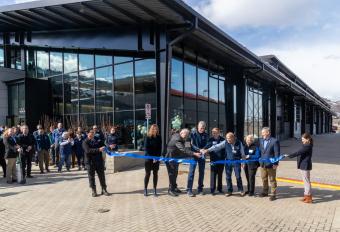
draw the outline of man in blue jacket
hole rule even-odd
[[[245,157],[244,148],[242,142],[236,139],[235,135],[233,133],[229,132],[226,136],[226,140],[220,143],[213,146],[207,150],[202,151],[203,153],[210,152],[216,152],[220,151],[224,148],[226,160],[232,161],[236,161],[240,160]],[[227,197],[231,196],[233,191],[232,179],[231,177],[233,169],[234,171],[237,182],[238,191],[239,191],[241,196],[245,195],[242,182],[241,173],[241,164],[236,162],[234,163],[226,163],[225,165],[227,185],[227,191],[226,195]]]
[[[195,196],[192,191],[196,166],[198,165],[199,176],[198,181],[198,191],[197,193],[202,195],[204,194],[203,189],[204,174],[205,168],[205,159],[203,158],[198,158],[194,157],[195,161],[198,161],[194,164],[190,164],[188,178],[187,188],[187,192],[188,196],[193,197]],[[206,149],[208,146],[208,142],[209,136],[205,131],[206,127],[206,123],[204,121],[200,121],[197,127],[197,131],[191,134],[191,147],[193,152],[200,152],[201,149]]]
[[[53,146],[54,148],[54,152],[53,163],[55,160],[55,165],[58,166],[58,163],[60,159],[60,144],[62,141],[62,135],[65,130],[63,127],[62,123],[58,123],[57,127],[53,132],[53,138],[54,142]]]
[[[260,197],[264,197],[268,196],[269,189],[268,180],[268,178],[271,185],[271,195],[269,199],[271,201],[275,200],[276,198],[277,181],[276,180],[276,171],[279,164],[278,162],[274,163],[264,160],[265,161],[260,161],[261,171],[261,176],[263,184],[263,191],[260,195]],[[261,132],[263,138],[259,140],[259,144],[261,153],[261,159],[278,158],[279,158],[280,154],[280,147],[279,142],[276,138],[271,137],[270,128],[266,127],[264,127]]]
[[[36,134],[35,133],[36,146],[36,150],[38,154],[39,166],[41,174],[45,173],[44,172],[44,162],[45,164],[45,168],[47,172],[50,172],[49,167],[49,151],[48,153],[51,143],[50,145],[50,140],[47,134],[45,133],[43,128],[41,127],[39,127],[39,128]]]

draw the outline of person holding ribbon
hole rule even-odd
[[[239,192],[242,197],[245,195],[242,182],[241,173],[241,164],[240,160],[245,157],[244,148],[241,141],[237,139],[233,133],[231,132],[226,134],[226,140],[220,143],[213,146],[206,150],[200,150],[204,154],[208,152],[216,152],[220,151],[224,148],[226,158],[225,167],[226,172],[227,190],[226,196],[228,197],[232,195],[233,190],[232,179],[231,177],[233,169],[235,174],[237,182],[237,187]]]
[[[224,168],[224,164],[214,164],[213,162],[217,161],[221,161],[225,159],[225,151],[213,152],[214,151],[210,152],[210,163],[211,161],[210,170],[210,186],[211,194],[215,196],[216,184],[216,177],[217,179],[217,189],[219,193],[223,193],[222,188],[222,179]],[[218,128],[213,128],[212,131],[212,136],[208,141],[208,147],[210,147],[220,143],[224,141],[225,139],[221,136],[220,135],[220,129]]]
[[[259,162],[257,161],[260,157],[260,150],[258,146],[254,143],[254,139],[253,135],[247,135],[245,141],[245,145],[244,150],[247,162],[242,165],[244,169],[246,178],[247,180],[247,190],[244,194],[248,194],[249,197],[254,196],[255,188],[255,179],[257,170],[259,166]],[[255,161],[250,161],[252,160],[257,160]]]
[[[276,200],[276,190],[277,188],[276,173],[279,163],[278,161],[273,163],[269,159],[280,159],[280,146],[279,141],[271,136],[270,128],[264,127],[261,132],[262,134],[262,138],[259,142],[260,144],[261,158],[260,162],[261,170],[261,176],[263,184],[263,190],[259,197],[267,197],[269,191],[268,178],[271,185],[271,195],[269,198],[270,201]]]
[[[297,157],[297,168],[300,169],[301,174],[304,184],[304,196],[301,200],[302,202],[307,203],[312,203],[311,186],[310,176],[310,172],[312,169],[312,158],[313,144],[313,140],[310,134],[308,133],[304,133],[301,138],[302,142],[302,147],[297,151],[288,155],[283,155],[286,157],[292,158]]]
[[[189,197],[193,197],[195,196],[192,190],[194,179],[196,166],[198,165],[198,170],[199,174],[198,183],[197,194],[205,195],[204,194],[203,190],[203,186],[205,167],[205,161],[204,157],[196,158],[194,156],[195,163],[191,164],[190,164],[188,177],[187,188],[187,193]],[[208,144],[209,135],[205,132],[206,127],[206,123],[204,121],[200,121],[197,126],[197,131],[191,133],[191,147],[193,152],[200,152],[201,149],[206,149]]]
[[[166,158],[174,158],[193,157],[200,158],[202,153],[198,152],[193,152],[191,149],[191,144],[188,140],[187,142],[190,132],[188,129],[184,128],[178,133],[174,133],[171,138],[168,144],[167,145],[167,149]],[[169,185],[168,194],[175,197],[179,195],[177,194],[182,192],[178,189],[176,181],[177,181],[178,169],[179,164],[175,160],[173,161],[169,160],[171,161],[166,162],[167,172],[168,170],[169,181]]]
[[[153,124],[150,128],[145,139],[144,145],[145,155],[148,156],[152,156],[159,157],[161,156],[162,148],[162,141],[161,137],[159,133],[159,129],[157,125]],[[148,196],[148,192],[147,190],[149,179],[150,179],[151,171],[153,172],[153,187],[154,191],[152,195],[157,196],[157,190],[158,174],[160,162],[156,160],[150,159],[146,159],[145,162],[145,168],[144,189],[144,196]]]

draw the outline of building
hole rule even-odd
[[[145,103],[151,104],[152,112],[150,123],[158,123],[165,142],[177,122],[183,127],[193,128],[199,120],[208,122],[208,128],[219,127],[223,132],[234,131],[240,139],[246,134],[259,135],[261,127],[268,126],[278,138],[300,137],[302,132],[317,134],[331,132],[331,107],[315,92],[273,55],[259,57],[240,44],[180,0],[47,0],[0,7],[0,88],[1,92],[0,107],[0,122],[12,125],[26,121],[32,129],[41,119],[43,114],[70,125],[110,122],[118,126],[126,147],[136,147],[141,139],[141,129],[145,124]]]

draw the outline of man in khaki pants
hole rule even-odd
[[[273,163],[265,161],[261,161],[263,162],[260,162],[261,170],[261,176],[263,183],[263,191],[260,195],[260,197],[267,197],[269,191],[268,178],[271,186],[271,195],[269,199],[271,201],[276,200],[276,191],[277,187],[276,176],[276,172],[279,162]],[[271,136],[270,130],[268,127],[264,127],[261,132],[262,134],[262,139],[260,139],[259,144],[260,149],[261,153],[261,159],[278,158],[280,155],[280,148],[279,141]]]
[[[5,146],[5,157],[7,160],[7,168],[6,172],[7,176],[7,183],[10,184],[17,181],[16,170],[16,161],[18,156],[18,152],[20,148],[17,143],[15,137],[13,128],[10,128],[4,133],[3,142]]]
[[[39,166],[41,174],[45,173],[44,172],[44,165],[45,163],[45,168],[47,172],[50,172],[49,167],[49,153],[48,151],[51,145],[50,142],[50,140],[47,134],[45,133],[43,128],[39,126],[37,134],[35,138],[36,142],[36,147],[38,154]]]

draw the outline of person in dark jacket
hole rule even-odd
[[[53,146],[52,146],[54,150],[54,154],[52,158],[52,162],[57,166],[54,167],[57,167],[60,160],[60,144],[62,140],[62,135],[65,130],[62,123],[58,123],[57,126],[57,127],[53,132],[53,138],[54,142]]]
[[[6,167],[5,152],[5,146],[3,142],[3,136],[1,133],[0,138],[0,166],[2,167],[3,173],[3,177],[6,178]]]
[[[219,193],[223,193],[222,188],[222,179],[224,167],[224,164],[212,164],[210,167],[210,184],[211,194],[215,196],[216,184],[216,177],[217,179],[217,189]],[[218,128],[213,128],[212,131],[212,136],[208,141],[208,147],[210,147],[220,143],[224,141],[225,139],[221,136],[220,135],[220,129]],[[218,152],[210,152],[210,162],[220,161],[225,159],[225,155],[224,151],[220,151]]]
[[[36,145],[36,150],[38,154],[39,166],[41,174],[45,173],[44,172],[44,163],[45,165],[45,170],[48,172],[50,172],[49,167],[49,152],[48,152],[51,145],[50,140],[47,134],[45,133],[43,128],[41,127],[39,127],[38,132],[35,137]]]
[[[312,169],[312,158],[313,144],[313,140],[310,134],[305,132],[302,136],[302,147],[297,151],[288,155],[284,155],[290,158],[298,157],[297,158],[297,168],[300,169],[301,174],[304,184],[304,198],[301,200],[305,203],[312,203],[311,185],[310,176],[310,172]]]
[[[255,185],[256,173],[259,166],[259,162],[257,161],[251,161],[242,165],[244,169],[247,182],[247,190],[248,191],[244,192],[250,196],[254,196],[255,190]],[[244,149],[245,155],[246,160],[256,160],[260,158],[260,152],[259,148],[254,142],[254,137],[251,135],[247,135],[245,141],[245,145]]]
[[[88,175],[90,187],[92,190],[92,196],[96,198],[97,194],[95,182],[95,173],[96,171],[101,185],[102,191],[101,193],[107,196],[111,195],[107,192],[107,187],[105,179],[104,164],[102,153],[105,150],[104,141],[99,141],[94,138],[95,134],[96,133],[92,130],[91,129],[88,133],[87,137],[83,142],[83,148],[85,157],[85,161],[87,168]]]
[[[39,163],[39,155],[37,150],[35,148],[34,157],[34,161],[36,165],[36,167]],[[38,124],[37,126],[37,130],[32,133],[34,138],[36,139],[37,136],[39,132],[39,130],[43,128],[42,125]]]
[[[200,157],[201,158],[197,158],[193,157],[196,162],[195,164],[190,164],[188,177],[187,188],[187,192],[188,196],[193,197],[195,196],[192,191],[195,173],[196,166],[198,165],[198,173],[199,171],[198,184],[197,193],[200,194],[204,194],[203,189],[205,166],[205,159]],[[204,121],[200,121],[197,126],[197,131],[193,132],[191,135],[191,143],[192,151],[196,152],[200,152],[201,149],[206,149],[207,147],[209,136],[205,131],[206,127],[206,123]]]
[[[161,155],[162,147],[162,142],[161,137],[159,134],[159,129],[157,125],[153,124],[151,126],[145,139],[144,145],[145,155],[148,156],[153,156],[158,157]],[[148,159],[149,160],[145,160],[145,168],[144,189],[144,196],[148,195],[147,189],[149,180],[150,179],[151,171],[153,171],[153,183],[154,193],[153,191],[154,196],[157,196],[157,189],[158,175],[159,165],[160,165],[159,161]]]
[[[34,148],[36,143],[33,135],[29,133],[29,130],[27,125],[23,125],[22,127],[21,125],[21,131],[22,133],[17,137],[18,143],[22,149],[23,151],[21,157],[23,176],[24,180],[27,176],[27,178],[34,178],[31,174],[32,159],[34,152]],[[27,173],[26,171],[27,168]]]
[[[276,173],[279,162],[272,163],[268,161],[263,161],[265,162],[260,162],[261,170],[261,176],[263,184],[263,190],[259,197],[267,197],[269,191],[268,178],[271,185],[271,195],[269,199],[271,201],[276,200],[276,190],[277,188]],[[259,140],[259,144],[261,155],[261,159],[279,158],[280,154],[280,145],[278,140],[272,137],[271,138],[270,128],[264,127],[261,132],[262,134],[262,139]]]
[[[111,127],[110,132],[107,136],[105,141],[105,145],[109,148],[109,150],[113,152],[118,151],[118,143],[119,137],[116,131],[116,129],[115,127]]]
[[[226,140],[218,144],[217,144],[206,150],[202,150],[202,153],[213,152],[211,151],[217,152],[222,150],[222,148],[225,152],[226,161],[227,160],[233,161],[236,160],[240,160],[245,156],[244,152],[244,148],[242,142],[236,139],[235,135],[231,132],[230,132],[226,134]],[[227,187],[227,191],[226,195],[227,197],[231,196],[233,191],[232,179],[231,177],[233,169],[234,171],[237,182],[237,187],[239,192],[242,197],[245,195],[242,182],[241,173],[241,164],[239,163],[226,163],[225,165],[226,175]]]
[[[5,157],[7,160],[7,168],[6,173],[7,183],[10,184],[14,182],[17,182],[16,169],[16,162],[19,152],[21,148],[20,147],[17,143],[17,140],[14,133],[15,132],[14,128],[9,128],[4,132],[3,136],[3,140],[5,147]]]
[[[169,158],[175,158],[194,157],[198,158],[202,157],[200,152],[193,152],[191,149],[191,143],[187,140],[189,136],[190,132],[187,128],[183,129],[178,133],[173,134],[168,144],[167,145],[167,150],[166,157]],[[182,192],[177,188],[177,183],[176,183],[178,172],[178,163],[174,161],[168,161],[170,162],[166,162],[167,172],[168,170],[169,182],[169,187],[168,194],[171,196],[178,196],[178,193]]]
[[[84,153],[84,149],[83,151],[82,145],[83,141],[87,138],[84,138],[82,133],[78,131],[77,130],[76,137],[74,139],[74,150],[77,158],[78,168],[79,172],[82,168],[85,170]]]

